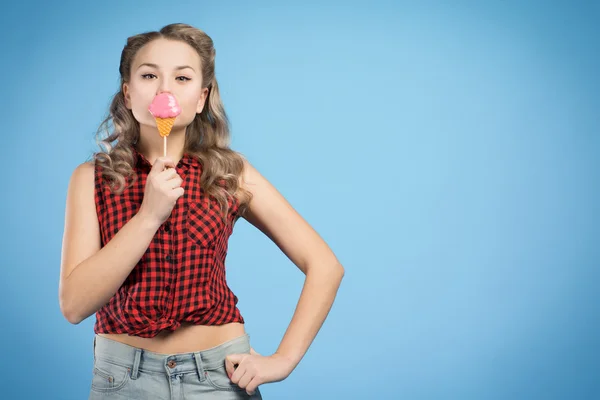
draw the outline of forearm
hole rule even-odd
[[[331,308],[341,282],[344,272],[343,268],[338,264],[329,268],[319,266],[315,268],[309,268],[306,277],[299,301],[291,321],[276,352],[288,358],[293,364],[294,368],[301,360],[319,331]]]
[[[65,280],[61,293],[64,313],[68,320],[73,323],[79,323],[94,313],[109,301],[126,279],[147,249],[158,228],[156,224],[138,214],[128,221],[110,241],[95,254],[79,264]]]

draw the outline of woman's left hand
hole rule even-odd
[[[260,384],[280,381],[288,377],[295,367],[294,363],[289,359],[281,355],[276,353],[270,356],[262,356],[251,348],[250,354],[231,354],[226,356],[226,367],[227,373],[231,381],[246,391],[249,395],[253,395]]]

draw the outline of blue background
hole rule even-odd
[[[18,2],[1,14],[2,61],[3,159],[1,210],[2,273],[0,346],[2,399],[84,399],[91,383],[93,317],[71,326],[59,312],[58,285],[66,190],[72,170],[95,151],[94,134],[118,86],[118,61],[127,36],[183,21],[205,30],[216,42],[218,83],[232,124],[233,148],[246,155],[328,242],[347,270],[332,312],[302,362],[286,381],[260,387],[266,399],[600,399],[600,165],[598,154],[600,147],[600,7],[597,2],[572,1],[404,2],[199,2]],[[229,284],[238,296],[253,346],[264,355],[275,350],[290,320],[304,277],[267,237],[242,220],[231,238],[227,263]]]

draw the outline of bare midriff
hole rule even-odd
[[[237,322],[233,322],[221,325],[196,325],[188,323],[182,323],[181,326],[174,331],[163,331],[154,337],[150,338],[146,338],[124,334],[113,334],[99,333],[100,336],[132,346],[144,349],[150,351],[163,354],[172,354],[192,352],[205,350],[219,345],[229,340],[242,336],[246,333],[244,324]]]

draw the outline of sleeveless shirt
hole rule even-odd
[[[229,211],[225,220],[221,217],[219,204],[214,197],[206,195],[200,185],[202,166],[199,160],[186,152],[176,166],[176,170],[183,180],[184,195],[178,199],[168,219],[160,226],[145,252],[119,289],[107,303],[96,312],[95,333],[124,333],[148,338],[156,336],[162,330],[174,331],[184,322],[208,325],[219,325],[231,322],[245,322],[237,306],[238,299],[226,283],[225,262],[229,239],[238,216],[239,200],[228,199]],[[105,246],[114,236],[138,211],[142,203],[146,181],[152,165],[143,155],[133,148],[137,181],[120,195],[113,193],[102,178],[102,167],[95,163],[95,201],[101,236],[101,246]]]

